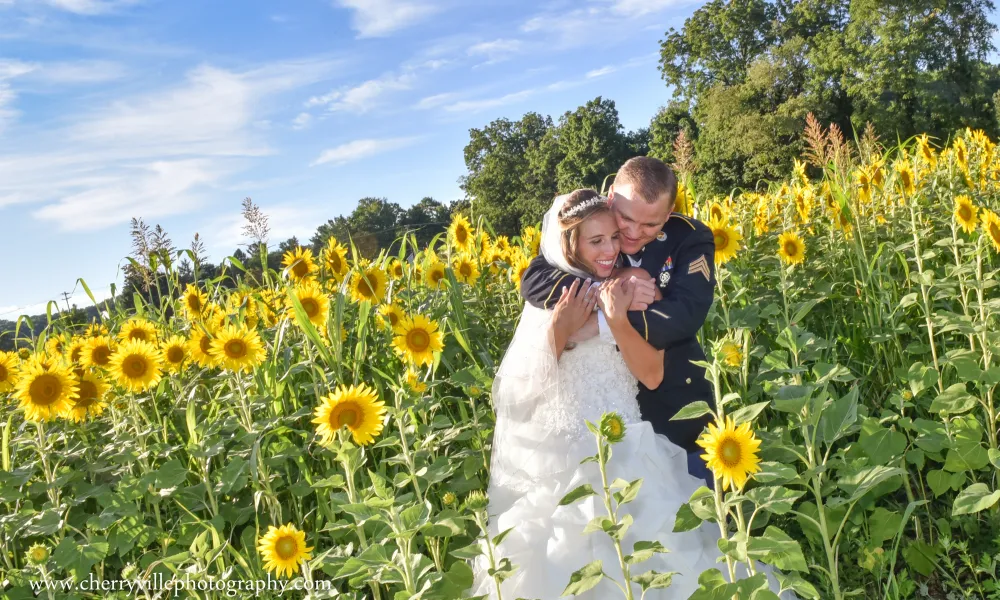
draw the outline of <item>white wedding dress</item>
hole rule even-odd
[[[592,518],[608,514],[599,494],[562,507],[557,504],[569,492],[587,482],[601,495],[601,477],[598,463],[579,464],[581,460],[598,452],[596,438],[585,426],[586,419],[596,424],[605,412],[618,412],[628,427],[623,441],[613,445],[607,472],[608,483],[619,477],[627,481],[643,478],[638,498],[618,509],[631,514],[634,520],[623,541],[623,551],[628,554],[637,540],[660,541],[669,551],[632,567],[633,575],[648,571],[678,572],[669,588],[647,592],[646,599],[687,599],[698,587],[697,579],[704,570],[725,567],[716,563],[718,526],[706,523],[691,532],[673,533],[676,511],[704,481],[688,474],[686,451],[653,431],[651,424],[641,420],[636,398],[637,384],[614,345],[595,337],[562,354],[558,374],[561,401],[536,416],[538,425],[552,434],[547,445],[526,448],[519,459],[519,448],[503,448],[512,462],[539,461],[564,465],[565,469],[554,468],[538,481],[528,477],[514,479],[504,485],[490,485],[490,535],[515,527],[498,547],[499,557],[507,557],[518,569],[501,587],[504,600],[520,598],[552,600],[561,596],[573,572],[596,559],[602,560],[604,572],[621,583],[622,575],[617,555],[609,536],[603,532],[582,533]],[[486,574],[486,556],[479,556],[474,567],[476,579],[472,595],[496,598],[494,580]],[[602,600],[624,596],[614,583],[606,579],[578,598]],[[638,599],[640,587],[633,584]]]

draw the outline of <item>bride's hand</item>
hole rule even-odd
[[[627,320],[627,312],[631,303],[635,288],[635,282],[633,277],[623,278],[607,281],[602,284],[600,292],[600,304],[607,320],[612,323],[620,321]]]
[[[593,312],[598,298],[598,291],[596,287],[592,288],[589,278],[581,285],[580,280],[575,280],[568,289],[564,288],[561,296],[553,311],[553,325],[561,330],[567,337],[582,327]]]

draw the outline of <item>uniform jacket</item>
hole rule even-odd
[[[699,450],[695,442],[706,424],[711,420],[709,415],[693,420],[670,421],[671,417],[685,405],[700,400],[714,406],[711,384],[705,379],[705,370],[690,361],[705,361],[705,355],[696,337],[704,322],[713,300],[715,284],[714,238],[710,228],[700,221],[675,213],[668,219],[657,238],[645,246],[637,256],[619,256],[620,265],[629,266],[634,260],[655,279],[663,298],[653,303],[644,311],[630,311],[628,316],[631,323],[653,347],[664,350],[664,378],[658,389],[650,389],[639,383],[638,401],[643,418],[651,423],[655,431],[668,436],[671,441],[691,452]],[[563,287],[569,287],[576,278],[553,267],[540,255],[533,259],[523,274],[521,282],[521,293],[525,300],[537,307],[552,309],[558,301]]]

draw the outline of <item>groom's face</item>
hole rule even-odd
[[[654,240],[672,213],[668,198],[662,197],[651,203],[639,196],[631,184],[613,184],[608,192],[612,197],[612,207],[620,230],[621,250],[628,254],[634,254],[640,251],[645,245]]]

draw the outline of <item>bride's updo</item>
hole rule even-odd
[[[558,213],[558,220],[561,232],[561,246],[563,254],[572,267],[581,271],[589,270],[579,258],[579,235],[580,225],[585,221],[596,214],[611,211],[606,197],[600,196],[594,189],[578,189],[569,194]]]

